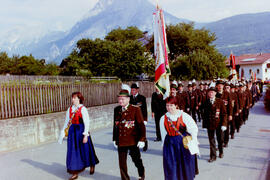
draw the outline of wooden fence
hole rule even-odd
[[[41,85],[35,84],[5,84],[1,83],[0,86],[0,119],[4,119],[11,118],[34,115],[50,113],[55,112],[65,111],[71,104],[71,96],[72,92],[78,91],[82,92],[82,93],[85,98],[84,105],[87,107],[116,103],[117,101],[117,95],[121,87],[121,83],[84,83],[76,84],[72,83],[68,84],[52,84],[54,83]],[[154,90],[154,86],[152,82],[139,82],[140,86],[140,93],[147,97],[151,97],[151,95]],[[131,82],[127,83],[131,85]]]
[[[45,76],[39,75],[41,76],[33,75],[0,75],[0,82],[10,82],[10,81],[27,83],[30,82],[36,81],[40,81],[59,82],[73,82],[82,81],[101,80],[109,80],[107,81],[113,80],[117,80],[120,78],[114,77],[95,77],[87,78],[80,76],[57,76],[43,75]]]

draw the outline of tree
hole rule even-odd
[[[124,29],[119,28],[115,29],[108,33],[108,34],[105,38],[105,40],[112,41],[119,41],[124,42],[128,40],[138,40],[138,39],[143,37],[143,32],[136,27],[135,26],[131,26]]]
[[[111,32],[106,36],[105,40],[97,39],[93,40],[87,39],[82,39],[78,41],[76,47],[73,51],[67,58],[63,60],[60,66],[62,69],[61,74],[68,75],[78,75],[78,72],[91,72],[91,75],[96,76],[117,76],[123,80],[135,78],[137,76],[143,73],[147,73],[154,69],[154,62],[149,53],[146,52],[146,48],[136,39],[142,37],[143,33],[135,27],[128,27],[127,29],[123,29],[119,28]]]
[[[3,74],[10,73],[10,69],[12,66],[12,62],[10,58],[9,58],[7,53],[5,52],[0,52],[0,74]]]
[[[178,79],[186,80],[195,79],[201,80],[202,79],[211,79],[215,77],[227,77],[228,73],[225,63],[226,58],[215,49],[213,43],[216,39],[215,34],[203,28],[201,29],[195,29],[193,23],[185,24],[187,23],[180,23],[175,25],[168,25],[166,31],[167,35],[167,39],[169,50],[169,60],[173,78]],[[147,49],[149,49],[153,54],[154,48],[154,40],[152,36],[151,42],[147,45]]]

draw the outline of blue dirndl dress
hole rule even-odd
[[[191,155],[189,150],[184,147],[181,134],[180,136],[175,134],[172,136],[168,135],[171,134],[167,132],[167,134],[164,141],[163,150],[163,163],[165,180],[193,180],[195,176],[195,155]],[[181,132],[183,136],[184,136],[188,135],[186,131],[179,131]],[[164,123],[168,123],[165,119]],[[180,129],[182,129],[181,126],[180,124]],[[165,129],[168,131],[166,127]]]
[[[81,172],[86,168],[92,166],[94,166],[99,163],[99,161],[96,155],[92,141],[90,135],[89,135],[87,143],[83,143],[83,139],[84,135],[83,136],[84,129],[84,125],[85,124],[82,123],[78,124],[72,124],[69,129],[67,143],[67,155],[66,162],[67,172],[72,174]]]

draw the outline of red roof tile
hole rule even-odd
[[[260,53],[258,54],[246,54],[239,56],[235,56],[236,65],[241,65],[258,64],[263,64],[265,61],[270,60],[270,53]],[[230,58],[229,58],[225,61],[227,66],[230,62]]]

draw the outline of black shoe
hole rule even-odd
[[[139,176],[139,180],[145,180],[145,175],[144,175],[140,177]]]
[[[228,143],[224,143],[223,146],[223,147],[227,148],[225,147],[228,147]]]
[[[207,161],[210,163],[216,160],[216,158],[211,158]]]
[[[148,141],[146,139],[145,144],[144,148],[143,146],[143,151],[147,151],[148,147]]]
[[[68,179],[70,180],[74,180],[78,178],[78,174],[74,174]]]
[[[94,174],[95,170],[95,166],[90,166],[90,175]]]
[[[219,156],[219,158],[223,158],[224,157],[223,153],[220,153]]]
[[[157,138],[153,141],[156,142],[160,141],[162,140]]]

